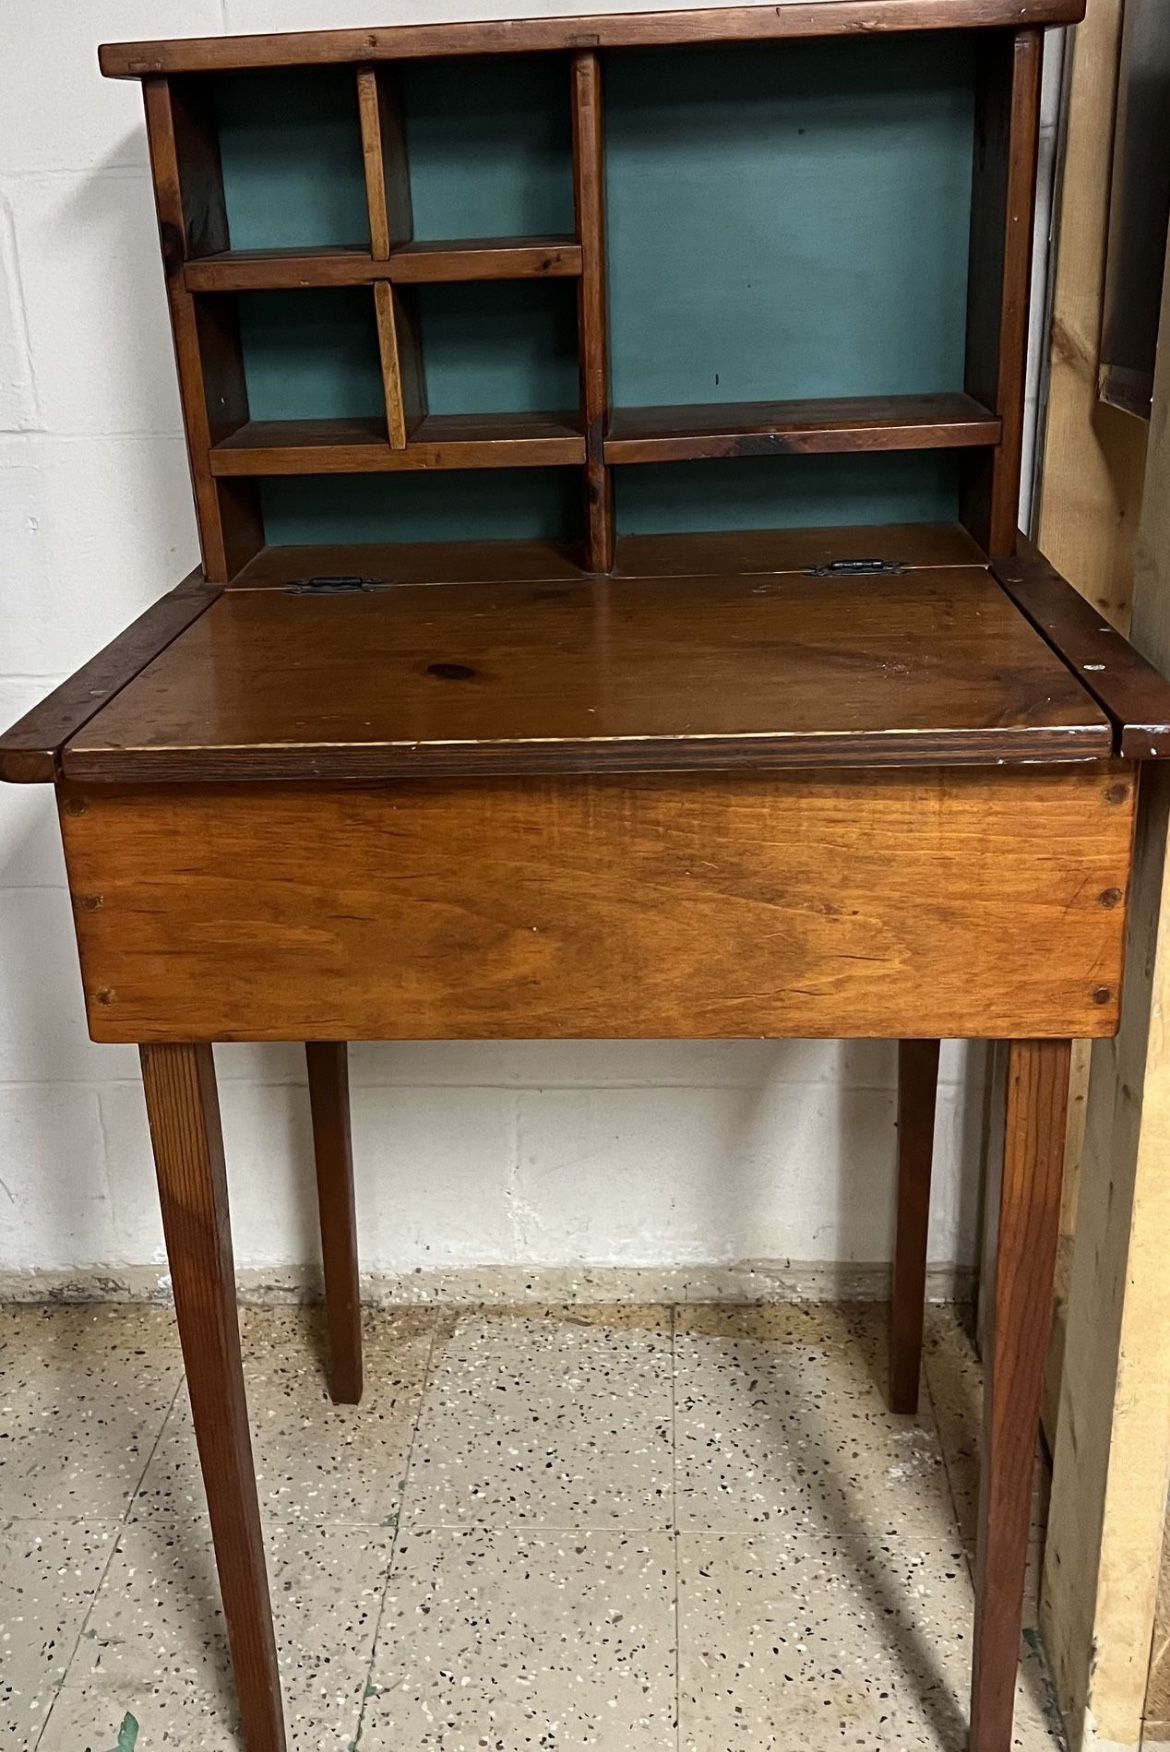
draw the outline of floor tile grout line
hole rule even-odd
[[[374,1625],[370,1656],[359,1704],[358,1716],[349,1752],[358,1752],[365,1723],[366,1709],[373,1683],[373,1675],[392,1574],[403,1527],[406,1492],[427,1393],[431,1384],[433,1360],[439,1333],[440,1319],[437,1312],[431,1322],[431,1330],[426,1362],[403,1473],[399,1507],[385,1570],[385,1577]]]
[[[84,1615],[68,1659],[64,1664],[59,1684],[55,1688],[43,1721],[32,1747],[32,1752],[37,1752],[48,1729],[52,1714],[77,1658],[110,1568],[129,1522],[129,1517],[145,1476],[161,1443],[168,1423],[185,1381],[185,1372],[181,1371],[179,1379],[161,1420],[154,1440],[146,1457],[133,1490],[129,1493],[121,1518],[114,1523],[117,1529],[91,1599]]]

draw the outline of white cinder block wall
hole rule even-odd
[[[889,1045],[748,1042],[361,1046],[351,1054],[362,1262],[387,1291],[562,1289],[593,1266],[594,1293],[711,1293],[740,1283],[821,1289],[835,1280],[817,1267],[870,1265],[889,1259],[893,1191],[894,1049]],[[5,69],[0,132],[0,719],[10,722],[191,568],[197,556],[137,88],[98,77],[95,46],[102,40],[508,14],[514,7],[264,0],[5,0],[0,10],[0,63]],[[0,787],[0,1290],[150,1288],[165,1271],[135,1052],[88,1042],[51,794],[45,787]],[[239,1266],[252,1281],[297,1282],[316,1253],[308,1111],[299,1051],[291,1046],[218,1051]],[[982,1080],[955,1047],[944,1053],[931,1248],[940,1287],[975,1259]],[[524,11],[587,11],[584,0],[524,7]],[[877,1272],[853,1280],[876,1290]]]

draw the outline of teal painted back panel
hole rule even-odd
[[[504,56],[492,59],[405,62],[399,70],[410,166],[415,238],[423,239],[574,232],[571,143],[569,64],[566,56]]]
[[[369,288],[335,288],[273,292],[251,292],[239,295],[241,336],[250,415],[253,420],[377,417],[385,414],[373,296]]]
[[[579,402],[578,348],[575,283],[565,280],[435,285],[419,289],[421,333],[429,410],[438,414],[576,410]]]
[[[287,248],[355,244],[370,247],[355,69],[342,67],[223,75],[216,79],[215,97],[230,242],[233,249]]]
[[[367,476],[265,479],[259,484],[267,542],[278,545],[529,538],[574,539],[580,534],[583,502],[581,472],[574,469],[554,469]]]
[[[619,534],[632,534],[952,521],[958,517],[958,464],[954,453],[910,452],[717,460],[666,465],[628,466],[614,470],[616,518]]]
[[[962,387],[973,127],[973,43],[963,33],[610,54],[605,65],[611,352],[615,404],[630,405],[943,391]]]

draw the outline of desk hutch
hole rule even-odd
[[[1017,535],[1043,27],[1077,20],[1084,0],[803,0],[768,7],[418,26],[105,46],[103,72],[141,81],[203,564],[0,740],[0,777],[55,785],[92,1037],[140,1045],[170,1263],[248,1752],[282,1752],[285,1737],[244,1395],[212,1042],[305,1040],[317,1155],[334,1398],[356,1400],[362,1375],[345,1043],[401,1038],[870,1036],[901,1042],[891,1395],[901,1411],[917,1401],[935,1084],[941,1035],[1009,1041],[1003,1167],[987,1382],[970,1740],[974,1752],[1009,1749],[1036,1430],[1056,1237],[1070,1040],[1116,1033],[1139,765],[1170,753],[1170,688]]]

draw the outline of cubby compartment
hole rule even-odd
[[[959,469],[956,457],[944,452],[742,458],[615,469],[615,514],[619,536],[729,531],[953,523],[959,516]]]
[[[343,476],[305,480],[267,479],[259,484],[266,549],[428,543],[472,543],[525,540],[573,544],[581,535],[581,497],[579,481],[572,472],[553,468],[481,472],[468,470],[395,476]]]
[[[572,238],[574,219],[569,61],[562,55],[516,55],[490,60],[453,58],[407,61],[397,70],[396,83],[404,121],[415,241],[500,238]]]
[[[659,430],[671,434],[670,409],[696,404],[752,404],[745,426],[785,425],[789,404],[840,398],[952,397],[964,389],[968,258],[976,93],[975,46],[968,32],[619,52],[607,57],[605,73],[610,352],[615,424],[625,409],[660,410]],[[913,418],[931,424],[929,406]]]
[[[370,236],[356,80],[353,68],[342,66],[223,74],[201,82],[212,128],[218,137],[229,245],[233,252],[343,248],[369,250]]]
[[[369,288],[334,288],[284,292],[250,292],[236,300],[250,419],[254,421],[353,420],[386,420],[374,300]]]
[[[425,374],[427,407],[432,415],[557,412],[568,416],[577,430],[579,395],[578,341],[575,286],[569,280],[499,282],[491,284],[435,284],[414,288],[405,296],[414,301]]]

